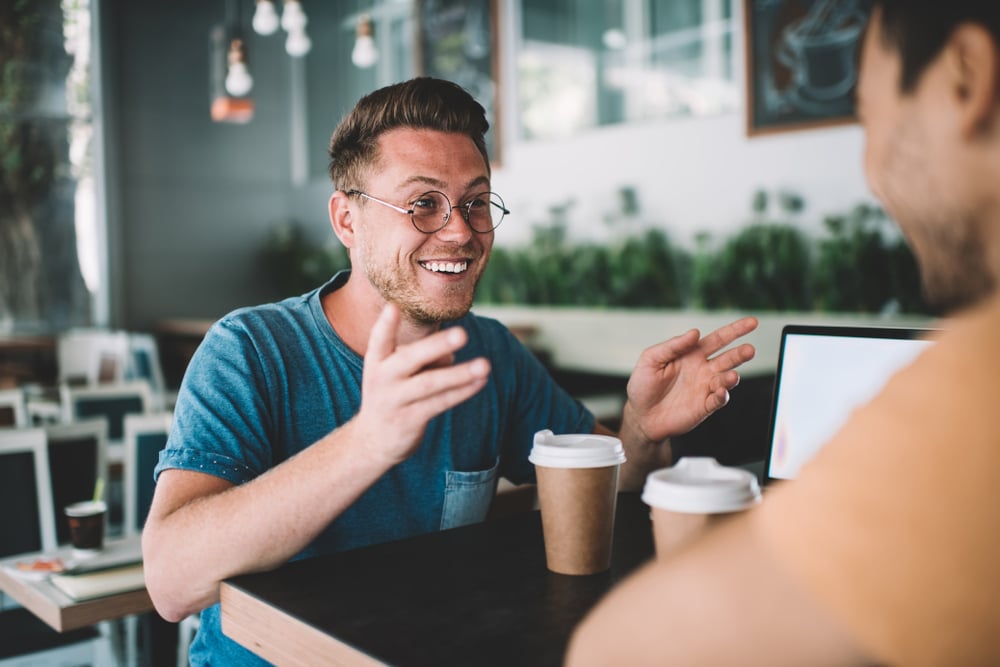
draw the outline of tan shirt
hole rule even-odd
[[[772,489],[752,520],[768,550],[786,567],[879,658],[898,665],[1000,665],[1000,299],[951,321],[938,343],[891,380],[881,394],[854,414],[843,430],[803,469],[797,480]]]

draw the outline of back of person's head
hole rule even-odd
[[[419,77],[379,89],[362,98],[340,123],[332,135],[329,147],[329,174],[336,188],[343,190],[363,187],[361,179],[366,168],[372,165],[378,157],[377,142],[382,133],[398,128],[428,129],[466,134],[471,138],[489,167],[489,159],[484,136],[489,127],[484,108],[463,88],[449,81],[428,77]]]
[[[880,9],[882,22],[881,36],[885,43],[899,52],[902,62],[901,91],[912,92],[926,68],[942,50],[955,28],[964,23],[973,23],[981,25],[989,31],[996,42],[1000,45],[1000,0],[874,0],[875,7]]]

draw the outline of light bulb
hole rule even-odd
[[[257,0],[255,12],[252,21],[252,27],[258,34],[265,35],[273,34],[279,28],[279,18],[273,0]]]
[[[303,30],[307,26],[308,21],[301,4],[298,0],[285,0],[282,15],[280,20],[281,26],[286,32],[291,33]]]
[[[253,80],[245,64],[241,61],[230,63],[225,81],[225,87],[228,93],[237,97],[243,96],[251,91],[253,84]]]
[[[312,44],[311,40],[304,30],[295,30],[290,32],[285,45],[286,51],[290,56],[299,57],[306,55],[311,49]]]
[[[372,23],[370,17],[364,15],[360,17],[356,33],[356,41],[351,54],[352,61],[358,68],[367,68],[372,66],[378,61],[378,52],[372,34]]]

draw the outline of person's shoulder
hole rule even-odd
[[[1000,335],[1000,297],[995,297],[946,319],[940,321],[935,328],[937,332],[931,337],[936,343],[925,356],[928,364],[933,364],[939,372],[947,370],[962,376],[967,373],[991,375],[1000,369]]]
[[[231,311],[218,320],[211,328],[241,331],[249,333],[272,329],[276,327],[286,328],[289,323],[301,323],[308,320],[312,316],[311,301],[316,295],[318,288],[304,294],[283,299],[279,301],[237,308]]]
[[[495,318],[476,314],[472,310],[452,324],[466,328],[470,335],[491,341],[503,341],[508,342],[517,340],[507,325]]]

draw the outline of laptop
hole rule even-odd
[[[925,338],[933,333],[933,329],[800,325],[787,325],[782,329],[770,418],[768,446],[764,464],[763,484],[795,478],[801,468],[844,424],[853,410],[873,399],[893,374],[907,365],[933,343]]]

